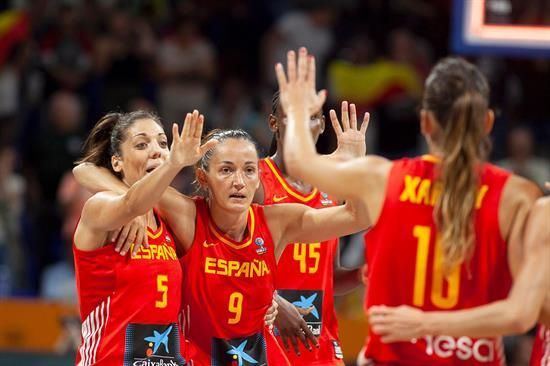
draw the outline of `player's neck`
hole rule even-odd
[[[284,179],[295,189],[299,191],[300,193],[305,194],[311,193],[313,187],[309,184],[298,180],[293,178],[287,173],[283,158],[282,156],[283,154],[279,152],[279,148],[275,153],[275,154],[270,157],[275,164],[279,170],[283,175]]]
[[[241,242],[248,235],[248,209],[241,213],[229,212],[220,207],[216,207],[215,205],[210,205],[210,215],[216,227],[227,237],[237,242]]]

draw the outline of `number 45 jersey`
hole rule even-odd
[[[180,340],[181,332],[177,324],[180,309],[182,273],[172,236],[157,215],[159,225],[156,231],[148,229],[149,248],[141,248],[137,254],[122,256],[114,250],[114,243],[110,243],[96,250],[90,251],[83,251],[73,247],[80,312],[82,323],[82,341],[77,354],[77,366],[120,366],[149,365],[181,366],[186,363],[180,353]]]
[[[337,252],[338,238],[319,243],[294,243],[288,244],[277,264],[276,286],[278,294],[294,305],[302,315],[314,335],[318,337],[319,349],[315,348],[310,352],[299,342],[301,356],[297,356],[293,349],[285,353],[293,365],[344,365],[343,356],[338,337],[338,326],[334,308],[333,293],[333,274],[334,258]],[[264,191],[264,205],[284,203],[300,203],[315,208],[333,207],[337,203],[326,194],[314,188],[311,193],[305,195],[294,189],[285,179],[273,161],[269,157],[260,161],[261,181]],[[282,344],[280,337],[276,337],[278,341]]]
[[[503,189],[511,174],[490,164],[478,165],[479,185],[476,194],[476,206],[474,215],[475,235],[474,251],[471,259],[453,269],[446,275],[443,269],[443,254],[434,221],[434,206],[440,192],[435,179],[438,166],[437,158],[426,155],[412,159],[404,159],[395,161],[391,170],[386,189],[386,196],[379,219],[371,231],[365,235],[366,249],[366,262],[368,266],[368,283],[366,295],[366,307],[383,304],[390,306],[405,304],[425,310],[450,310],[471,308],[507,297],[511,282],[507,254],[507,242],[501,237],[498,218],[499,205]],[[366,342],[366,358],[380,364],[419,365],[504,365],[503,351],[499,339],[439,336],[429,336],[410,342],[383,344],[376,334],[370,333]]]
[[[275,342],[266,343],[273,335],[264,324],[264,317],[273,300],[275,260],[274,245],[263,214],[263,207],[253,204],[248,211],[248,233],[243,241],[237,242],[226,236],[218,229],[210,216],[208,206],[203,197],[195,199],[197,213],[195,237],[191,248],[181,261],[185,277],[183,285],[182,311],[184,320],[184,332],[187,342],[186,356],[193,366],[245,366],[249,365],[262,366],[283,366],[288,364],[282,351]]]

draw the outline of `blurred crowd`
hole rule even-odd
[[[418,123],[418,107],[425,77],[436,60],[453,53],[449,47],[452,1],[410,0],[181,0],[79,0],[35,1],[13,0],[0,4],[0,147],[0,296],[37,296],[75,301],[71,248],[72,233],[83,203],[89,195],[76,184],[71,172],[87,133],[100,116],[109,111],[156,110],[166,125],[181,121],[186,113],[196,108],[206,115],[207,128],[243,128],[253,134],[266,155],[273,137],[267,123],[276,84],[273,69],[275,62],[283,60],[286,51],[303,45],[316,55],[320,84],[329,91],[328,108],[337,107],[342,100],[356,102],[360,113],[371,111],[371,126],[368,133],[368,151],[392,158],[421,153],[424,149]],[[489,79],[492,87],[491,105],[497,113],[492,160],[540,184],[550,178],[550,102],[550,59],[509,59],[484,56],[469,59],[477,63]],[[327,122],[327,131],[319,141],[319,151],[328,152],[334,148],[335,140]],[[193,174],[190,170],[179,176],[175,186],[188,193]],[[531,11],[532,18],[541,15]]]

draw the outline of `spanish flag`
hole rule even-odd
[[[14,45],[23,40],[30,34],[30,23],[28,15],[24,12],[20,10],[8,10],[6,11],[0,12],[0,65],[4,63]]]
[[[407,65],[385,60],[381,60],[368,65],[358,65],[340,60],[336,60],[329,65],[328,72],[328,78],[331,91],[331,97],[338,101],[345,100],[349,100],[366,108],[375,106],[389,100],[393,97],[400,94],[406,94],[419,97],[421,93],[422,86],[417,73],[413,68]]]

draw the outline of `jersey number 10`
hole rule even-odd
[[[432,272],[431,301],[433,305],[441,309],[449,309],[454,307],[458,302],[460,283],[460,266],[456,266],[446,278],[443,269],[443,262],[444,258],[440,241],[437,236],[436,241]],[[418,241],[415,272],[413,300],[414,305],[420,307],[424,306],[428,258],[432,231],[430,227],[416,225],[413,229],[413,235]],[[444,294],[444,281],[447,281],[447,295]]]

